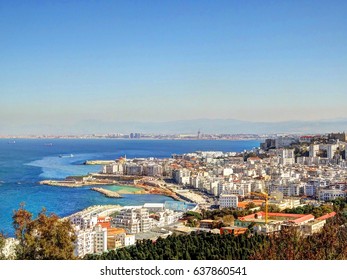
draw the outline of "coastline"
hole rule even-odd
[[[70,179],[73,177],[68,177],[64,180],[44,180],[39,182],[40,185],[44,185],[56,187],[77,188],[91,186],[109,186],[116,185],[122,187],[134,187],[140,190],[132,192],[129,191],[121,190],[118,192],[114,192],[106,189],[100,188],[91,188],[91,190],[100,192],[101,193],[108,197],[117,198],[121,198],[121,194],[130,194],[135,195],[148,194],[163,195],[171,198],[177,201],[191,202],[191,199],[183,199],[183,197],[175,192],[163,186],[158,182],[152,182],[140,181],[146,178],[137,178],[132,180],[125,181],[113,180],[101,178],[96,178],[98,174],[93,174],[91,178],[89,174],[88,176],[81,176],[76,180]],[[118,193],[117,194],[112,195],[112,193]],[[106,195],[107,192],[110,196]]]

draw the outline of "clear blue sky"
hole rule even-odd
[[[20,131],[23,127],[35,125],[44,131],[44,125],[70,126],[87,120],[114,121],[164,121],[206,118],[215,119],[237,119],[254,121],[309,120],[347,117],[347,1],[294,0],[290,1],[217,1],[188,0],[176,1],[97,1],[77,0],[55,1],[0,1],[0,125],[12,131]]]

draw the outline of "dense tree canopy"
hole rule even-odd
[[[244,260],[249,258],[256,251],[262,247],[267,237],[258,235],[254,235],[250,236],[247,234],[236,236],[232,234],[225,234],[221,235],[217,234],[205,233],[199,234],[193,233],[189,235],[171,235],[165,239],[160,238],[153,242],[149,240],[138,241],[135,245],[127,248],[123,248],[115,251],[114,250],[98,255],[87,255],[84,259],[123,260],[198,260]]]
[[[305,237],[294,227],[289,228],[285,230],[281,230],[278,234],[270,237],[267,241],[250,259],[269,260],[347,260],[347,237],[346,218],[341,215],[337,215],[326,224],[321,232]]]
[[[54,214],[47,216],[44,209],[41,211],[36,219],[32,220],[32,214],[26,210],[21,206],[19,210],[15,211],[13,218],[13,225],[15,229],[16,236],[19,241],[19,243],[16,249],[16,254],[18,259],[45,260],[54,260],[75,259],[73,254],[74,248],[75,234],[71,224],[68,220],[60,220],[59,217]]]
[[[301,207],[297,207],[292,209],[286,209],[282,212],[288,213],[299,214],[311,214],[315,216],[315,218],[317,218],[326,214],[330,213],[334,211],[334,206],[325,204],[318,207],[314,207],[313,205],[306,205]]]

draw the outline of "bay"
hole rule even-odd
[[[36,215],[45,207],[48,213],[55,213],[61,217],[69,215],[92,205],[118,204],[123,205],[139,205],[150,202],[161,203],[173,199],[159,195],[138,195],[126,194],[120,199],[108,198],[99,193],[91,191],[89,186],[78,188],[65,188],[39,185],[38,181],[46,179],[61,179],[71,175],[82,175],[100,170],[101,166],[89,166],[83,165],[84,160],[103,159],[116,159],[122,156],[129,158],[140,157],[152,157],[161,158],[170,157],[174,153],[178,154],[192,152],[199,150],[204,151],[212,151],[237,152],[251,149],[259,146],[259,141],[252,140],[242,141],[212,140],[130,140],[108,139],[15,139],[15,143],[8,139],[0,139],[0,231],[9,236],[13,236],[12,219],[13,211],[19,208],[20,203],[25,203],[25,208]],[[60,155],[69,155],[73,153],[73,157],[60,157]]]

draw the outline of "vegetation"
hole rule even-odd
[[[208,233],[184,235],[172,235],[165,239],[160,238],[155,242],[148,240],[139,241],[133,246],[97,255],[86,255],[84,259],[91,260],[197,260],[245,260],[249,259],[268,260],[298,260],[302,259],[317,260],[338,260],[347,259],[347,232],[346,223],[347,219],[341,215],[337,215],[327,223],[322,231],[307,237],[303,236],[295,227],[291,227],[269,237],[250,233],[249,231],[245,234],[236,236],[232,234],[227,234],[221,235]]]
[[[84,259],[91,260],[205,260],[245,260],[249,259],[270,260],[299,260],[303,259],[316,260],[347,260],[347,199],[336,199],[329,204],[325,204],[318,207],[307,205],[293,209],[285,209],[284,213],[313,214],[316,218],[336,210],[337,214],[334,218],[329,219],[321,232],[308,236],[303,236],[296,227],[290,227],[270,236],[259,235],[252,232],[254,225],[250,225],[245,234],[236,236],[232,234],[193,233],[189,235],[171,235],[165,239],[159,238],[154,242],[150,240],[139,241],[133,246],[111,251],[98,255],[86,255]],[[48,259],[53,260],[74,259],[73,251],[76,238],[73,228],[68,220],[61,220],[54,214],[47,216],[44,208],[34,220],[32,214],[21,205],[20,209],[14,212],[13,219],[13,224],[16,236],[19,242],[16,248],[17,259],[44,260]],[[218,210],[202,210],[201,213],[192,211],[185,213],[189,221],[198,223],[203,219],[212,219],[224,226],[232,225],[236,218],[253,213],[249,210],[240,211],[229,208]],[[2,252],[5,242],[4,236],[0,233],[0,259],[4,259]]]
[[[256,208],[258,206],[253,202],[249,202],[245,207],[246,210],[249,210],[253,208]]]
[[[104,253],[100,255],[86,255],[84,259],[91,260],[175,260],[242,260],[249,259],[258,249],[259,251],[268,237],[255,234],[251,235],[245,234],[237,236],[230,234],[219,235],[219,234],[204,233],[200,234],[193,233],[189,235],[172,235],[164,239],[160,238],[154,243],[149,240],[137,241],[136,245],[130,247]]]
[[[23,205],[21,205],[20,209],[16,211],[13,216],[13,224],[16,236],[19,241],[19,243],[16,249],[16,255],[18,259],[43,260],[60,260],[75,259],[73,254],[74,248],[75,234],[71,224],[68,220],[61,221],[59,217],[54,214],[47,216],[44,208],[40,213],[37,218],[33,220],[31,213],[24,209]]]
[[[202,210],[201,215],[203,220],[204,219],[212,219],[214,220],[223,219],[224,216],[231,215],[236,219],[239,217],[245,216],[250,214],[254,212],[253,211],[247,210],[237,210],[230,208],[222,208],[224,209],[208,210]]]
[[[1,232],[0,235],[0,260],[4,260],[5,258],[4,253],[3,255],[3,251],[5,244],[5,238],[3,234]]]
[[[347,237],[346,218],[341,215],[338,215],[326,223],[322,231],[306,237],[302,236],[298,230],[294,227],[289,228],[285,230],[281,230],[277,235],[271,236],[263,246],[255,252],[251,259],[266,260],[347,260]]]
[[[334,211],[341,211],[341,212],[347,209],[347,198],[338,198],[336,199],[332,201],[331,201],[333,205],[334,209]]]
[[[304,145],[299,145],[295,144],[294,147],[294,151],[295,159],[297,159],[299,157],[308,157],[309,155],[308,146]]]
[[[314,205],[306,205],[301,207],[297,207],[292,209],[287,209],[283,210],[284,213],[301,214],[311,214],[315,216],[315,218],[317,218],[326,214],[330,213],[334,211],[334,207],[331,205],[326,204],[316,207],[312,206]]]
[[[274,213],[278,213],[281,212],[280,208],[278,206],[273,204],[269,204],[268,207],[268,212]],[[265,211],[265,205],[263,205],[260,210],[261,211]]]

